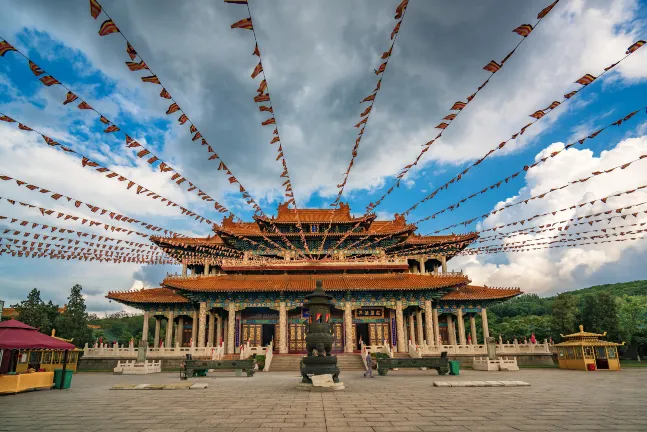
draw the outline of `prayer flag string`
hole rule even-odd
[[[30,204],[0,196],[0,200],[4,198],[8,203],[15,206],[16,203],[24,207],[27,207],[31,209],[38,209],[43,216],[50,216],[54,217],[54,213],[56,218],[66,220],[72,220],[76,222],[80,221],[84,225],[87,223],[90,228],[96,226],[98,227],[103,226],[106,231],[118,232],[122,232],[127,235],[134,234],[144,238],[148,238],[150,234],[147,234],[125,228],[118,227],[89,219],[64,213]]]
[[[435,142],[441,138],[446,129],[450,127],[466,106],[471,103],[476,96],[489,82],[496,73],[500,70],[516,51],[519,46],[526,40],[531,31],[537,27],[540,23],[560,0],[555,0],[538,14],[537,21],[534,26],[527,24],[523,24],[512,31],[523,37],[513,49],[500,63],[493,60],[488,63],[483,69],[491,73],[489,77],[478,87],[476,91],[466,98],[466,102],[460,101],[455,102],[450,109],[456,113],[451,113],[444,117],[442,122],[435,128],[441,129],[436,137],[424,144],[422,149],[413,163],[406,165],[395,178],[397,179],[388,191],[377,201],[368,205],[366,209],[367,213],[372,211],[383,202],[383,201],[395,188],[399,186],[402,179],[414,166],[416,166],[423,156]]]
[[[99,212],[100,216],[107,214],[110,218],[121,222],[130,223],[137,223],[149,230],[157,232],[163,231],[165,235],[171,235],[175,237],[186,237],[186,236],[170,230],[159,227],[149,223],[120,214],[114,211],[108,210],[82,201],[26,182],[12,177],[0,174],[0,180],[7,181],[14,180],[18,186],[26,185],[27,190],[37,191],[57,201],[61,198],[67,199],[67,202],[74,202],[75,207],[80,208],[85,204],[93,214]]]
[[[188,209],[137,183],[120,174],[105,167],[70,148],[59,143],[53,139],[43,134],[32,128],[20,123],[18,124],[26,127],[20,128],[26,131],[32,131],[40,135],[49,146],[61,151],[68,155],[74,154],[81,158],[81,165],[86,168],[93,169],[111,179],[116,178],[121,182],[127,182],[127,189],[129,190],[134,186],[136,186],[135,190],[137,195],[145,194],[153,199],[157,199],[161,198],[161,202],[166,202],[167,206],[179,207],[183,215],[188,217],[192,217],[196,220],[209,225],[213,227],[216,223]],[[16,122],[14,119],[0,112],[0,120],[12,123]]]
[[[59,81],[54,79],[55,83],[45,84],[49,86],[56,84],[60,85],[67,90],[67,95],[63,105],[66,105],[72,102],[80,101],[78,105],[79,109],[92,111],[98,116],[100,121],[107,126],[103,132],[107,134],[121,132],[125,137],[125,143],[126,147],[133,150],[138,158],[147,158],[147,162],[152,167],[159,161],[158,169],[160,173],[172,173],[172,178],[178,186],[186,181],[189,187],[186,192],[193,192],[205,202],[213,202],[215,210],[221,213],[231,213],[228,209],[207,194],[187,179],[180,173],[148,149],[132,138],[129,134],[76,94],[66,85]],[[13,49],[28,61],[31,69],[36,74],[33,69],[37,69],[39,75],[47,72],[35,64],[32,60],[19,50]]]
[[[621,192],[587,202],[573,205],[569,207],[540,214],[537,214],[523,220],[524,221],[530,221],[540,217],[551,215],[555,216],[558,213],[580,208],[587,205],[593,205],[598,201],[602,202],[606,204],[608,199],[620,196],[629,195],[637,191],[642,189],[647,188],[647,184],[633,189]],[[460,223],[449,227],[434,231],[434,233],[438,233],[444,230],[464,224]],[[490,228],[492,229],[482,230],[479,232],[484,232],[492,230],[496,230],[498,228]],[[513,204],[516,205],[527,200],[523,200]],[[502,210],[500,208],[497,212]],[[506,225],[509,226],[513,223]],[[475,218],[475,220],[479,218]]]
[[[338,191],[335,201],[330,206],[336,208],[338,207],[348,179],[351,170],[354,165],[363,136],[375,103],[376,98],[379,92],[383,78],[394,48],[408,5],[409,0],[401,0],[400,4],[396,7],[396,13],[395,18],[397,21],[396,25],[391,34],[391,43],[389,49],[382,54],[381,59],[385,61],[374,71],[377,76],[381,75],[377,82],[376,86],[369,96],[365,97],[360,103],[369,102],[369,105],[364,109],[360,115],[360,120],[355,126],[359,131],[351,154],[351,158],[343,179],[342,183],[337,185]],[[318,253],[321,254],[325,245],[325,241],[332,226],[332,222],[334,215],[334,208],[330,213],[330,220],[328,226],[324,232],[324,236]],[[342,238],[336,246],[340,245],[346,238]],[[329,251],[324,258],[325,259],[330,255]]]
[[[466,175],[470,169],[478,165],[492,154],[501,149],[508,143],[524,133],[526,129],[535,123],[541,118],[550,113],[557,107],[567,100],[579,94],[581,90],[585,88],[594,81],[588,78],[585,80],[580,79],[575,82],[583,86],[577,90],[572,91],[564,95],[564,100],[552,102],[547,108],[537,111],[530,116],[536,119],[522,128],[508,139],[489,151],[488,153],[468,167],[459,174],[422,199],[418,201],[403,213],[404,217],[416,209],[418,205],[435,197],[440,190],[447,189],[453,183],[460,181],[464,175]],[[619,64],[644,44],[639,44],[640,41],[633,44],[626,52],[624,57],[617,62],[605,68],[604,71],[596,78],[599,78],[613,68]],[[380,202],[400,183],[397,183],[385,194],[377,201]],[[618,125],[635,114],[631,113],[627,117],[613,123]],[[387,228],[394,221],[389,222],[377,230],[380,231]],[[601,130],[588,136],[588,138],[594,138]],[[351,247],[358,243],[359,241],[343,248],[346,249]],[[366,235],[361,241],[371,238]],[[592,75],[586,73],[585,77],[591,77]],[[585,82],[589,84],[582,84]]]
[[[100,27],[99,36],[105,36],[113,33],[117,33],[123,38],[126,43],[126,51],[131,61],[126,62],[126,66],[132,71],[144,70],[151,74],[140,78],[143,82],[156,84],[161,87],[160,97],[172,101],[165,114],[170,115],[176,113],[180,114],[177,120],[180,125],[187,125],[192,136],[192,141],[200,141],[202,146],[206,146],[207,151],[210,155],[208,160],[220,160],[218,171],[224,171],[227,175],[230,184],[238,183],[241,195],[247,204],[251,205],[254,209],[255,213],[262,213],[262,209],[254,200],[247,191],[233,174],[226,166],[224,162],[213,149],[207,140],[197,127],[191,120],[186,112],[173,97],[163,85],[159,78],[152,70],[149,65],[134,48],[132,44],[126,36],[118,29],[113,20],[102,5],[96,0],[90,0],[90,8],[91,16],[96,19],[103,13],[107,18]],[[134,62],[139,57],[140,62]]]
[[[68,246],[74,245],[75,246],[82,244],[99,249],[112,250],[128,250],[138,252],[149,255],[157,256],[163,253],[162,249],[155,247],[155,249],[144,247],[146,248],[137,247],[121,246],[104,243],[97,241],[96,243],[83,240],[78,240],[71,238],[55,236],[47,236],[50,242],[58,242],[67,243]],[[43,243],[48,240],[43,237],[41,241],[41,234],[4,228],[3,235],[8,236],[23,236],[22,245],[26,245],[30,241],[23,239],[31,237],[32,239],[30,246],[34,247],[37,243],[39,248],[44,246],[49,247],[50,243]],[[105,242],[108,239],[104,238]]]
[[[225,0],[225,3],[231,3],[245,5],[247,9],[248,16],[231,25],[231,29],[240,29],[251,30],[255,41],[255,47],[252,54],[258,57],[258,63],[251,75],[252,80],[261,75],[261,81],[257,90],[257,94],[254,98],[255,103],[267,103],[267,105],[260,105],[258,109],[262,112],[269,112],[272,116],[260,124],[263,126],[273,126],[273,137],[270,142],[271,145],[278,143],[276,160],[281,162],[283,170],[279,177],[285,180],[282,185],[285,189],[284,195],[285,201],[288,205],[292,204],[294,208],[296,220],[296,225],[298,229],[301,242],[306,253],[310,252],[303,230],[287,164],[276,118],[276,116],[270,95],[268,81],[263,68],[262,57],[259,47],[258,39],[254,28],[251,10],[248,2],[234,2]],[[262,214],[258,217],[268,223],[276,233],[280,235],[291,249],[298,254],[305,257],[305,255],[289,241],[275,225],[270,218]]]
[[[629,216],[621,212],[645,205],[647,202],[642,202],[605,211],[572,218],[536,226],[528,226],[520,229],[507,232],[500,232],[492,235],[480,237],[475,243],[481,243],[496,240],[507,239],[521,235],[541,233],[555,231],[566,231],[571,227],[582,225],[587,225],[591,226],[604,221],[608,223],[614,219],[620,218],[625,219]],[[497,227],[489,230],[495,230],[509,226],[524,225],[525,220],[521,220],[504,226]],[[593,219],[601,216],[605,214],[611,214],[616,213],[618,215],[597,219]],[[640,212],[631,213],[635,218]]]
[[[48,230],[52,233],[69,234],[75,234],[80,238],[87,238],[101,242],[110,242],[114,241],[117,245],[124,243],[134,248],[141,249],[149,249],[153,250],[158,248],[156,245],[140,243],[126,240],[113,238],[108,236],[67,229],[45,224],[32,222],[4,216],[0,216],[0,220],[6,220],[12,224],[17,223],[23,227],[31,227],[31,229],[39,228],[42,230]],[[13,229],[4,229],[4,236],[11,232],[16,236],[22,233],[25,238],[31,236],[35,241],[41,239],[45,240],[58,241],[69,240],[69,239],[48,234],[30,233]]]
[[[594,171],[589,176],[579,179],[571,181],[559,187],[552,188],[548,191],[542,193],[531,197],[507,204],[500,208],[484,214],[441,229],[433,232],[437,233],[461,225],[466,226],[479,219],[486,219],[489,217],[521,204],[525,204],[536,199],[542,199],[547,195],[557,191],[562,190],[570,186],[587,182],[590,179],[602,175],[609,174],[617,169],[623,170],[630,166],[633,163],[647,158],[647,154],[643,154],[638,158],[602,171]]]
[[[619,126],[634,116],[642,110],[647,109],[647,105],[625,115],[592,133],[571,143],[543,158],[530,165],[526,165],[512,174],[464,198],[451,205],[428,216],[414,222],[416,224],[433,219],[437,216],[448,211],[453,211],[457,209],[465,202],[478,196],[486,193],[491,190],[499,188],[503,183],[507,183],[521,174],[530,170],[561,154],[570,148],[578,144],[583,145],[586,139],[593,139],[602,132],[613,126]],[[592,173],[598,175],[602,173]]]

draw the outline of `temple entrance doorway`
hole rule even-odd
[[[262,324],[261,335],[261,340],[262,346],[267,346],[274,338],[276,325],[274,324]]]
[[[356,326],[356,349],[361,351],[360,340],[366,345],[370,344],[369,329],[369,323],[357,323]]]

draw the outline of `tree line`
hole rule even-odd
[[[86,310],[85,300],[82,295],[82,286],[77,284],[72,287],[66,305],[61,313],[59,304],[54,304],[51,300],[46,303],[42,300],[40,290],[35,288],[31,290],[26,299],[17,304],[11,306],[17,312],[19,321],[36,328],[42,333],[50,335],[52,330],[56,330],[56,336],[66,339],[72,339],[72,343],[81,348],[86,343],[92,343],[92,329],[88,327],[90,317]]]
[[[644,354],[647,349],[647,281],[635,281],[625,283],[602,285],[580,290],[567,292],[551,297],[540,297],[535,294],[526,294],[488,308],[488,319],[491,336],[498,338],[500,334],[503,340],[526,339],[533,333],[538,340],[549,339],[558,342],[562,340],[562,335],[578,332],[579,325],[583,325],[585,331],[597,333],[607,332],[606,340],[626,343],[625,355],[635,358],[639,353]]]

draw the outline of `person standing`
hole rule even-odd
[[[371,377],[369,378],[374,378],[374,376],[372,374],[372,358],[370,353],[367,353],[365,360],[366,360],[366,365],[367,369],[365,373],[364,374],[364,378],[366,378],[367,374]]]

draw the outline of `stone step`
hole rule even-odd
[[[300,368],[300,363],[303,356],[297,355],[274,355],[270,367],[270,371],[294,371],[298,372]],[[337,355],[338,365],[342,371],[347,370],[358,370],[356,371],[364,370],[364,366],[359,354],[340,354],[342,355]]]

